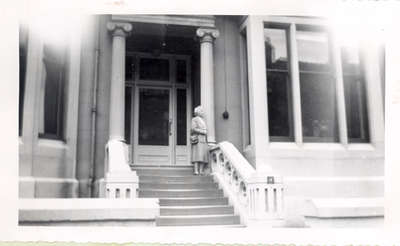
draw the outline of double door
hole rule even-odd
[[[126,138],[130,138],[130,152],[131,162],[135,165],[186,165],[190,164],[190,150],[189,139],[191,108],[191,102],[190,83],[179,84],[173,79],[177,76],[172,76],[168,83],[164,83],[157,81],[143,81],[137,77],[138,82],[126,87],[128,100],[127,103],[131,103],[133,109],[127,112],[130,116],[131,131]],[[168,56],[156,59],[166,59],[172,66],[176,65],[176,56]],[[140,63],[140,58],[145,56],[139,56],[139,65]]]

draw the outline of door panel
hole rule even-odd
[[[144,145],[169,146],[169,137],[170,133],[169,128],[169,109],[170,93],[168,89],[159,89],[139,88],[139,138],[138,145]]]
[[[137,119],[137,132],[135,140],[137,148],[135,161],[139,164],[153,164],[157,165],[164,164],[171,164],[171,158],[170,148],[171,138],[171,120],[170,115],[171,111],[170,96],[170,89],[166,88],[147,88],[139,87],[137,91],[137,108],[138,106],[136,121]]]

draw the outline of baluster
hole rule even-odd
[[[109,190],[110,190],[109,194],[109,198],[115,198],[116,197],[115,194],[115,188],[111,186]]]
[[[125,200],[126,196],[126,191],[125,193],[126,189],[125,187],[121,187],[120,192],[120,198],[124,198]]]
[[[268,189],[268,202],[269,214],[272,215],[273,215],[274,211],[274,188],[273,186],[269,186]]]
[[[277,190],[277,213],[279,217],[283,212],[283,188],[279,186],[276,190]]]
[[[258,199],[259,201],[259,196],[258,189],[255,189],[257,188],[253,186],[251,189],[253,194],[252,203],[253,204],[252,207],[252,216],[256,218],[258,214],[257,213],[259,208],[259,204]]]

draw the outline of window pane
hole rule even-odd
[[[169,142],[169,90],[157,89],[146,89],[142,88],[139,92],[140,92],[139,99],[139,145],[155,145],[168,146]]]
[[[46,77],[45,80],[43,122],[43,132],[40,133],[41,137],[55,138],[59,139],[63,138],[64,95],[66,79],[65,49],[61,47],[53,45],[44,45],[44,55],[43,59]]]
[[[304,31],[299,28],[296,32],[296,39],[298,48],[298,52],[299,66],[300,71],[318,71],[320,72],[325,71],[329,71],[329,60],[330,62],[329,54],[328,39],[327,34],[323,32],[308,31]]]
[[[145,80],[170,81],[169,80],[169,61],[165,59],[142,58],[141,57],[140,61],[140,79]]]
[[[336,115],[335,90],[334,82],[329,74],[316,74],[300,73],[301,89],[301,99],[302,121],[302,125],[304,140],[306,142],[334,142],[338,141],[338,136]]]
[[[186,93],[186,89],[178,89],[177,92],[177,145],[186,145],[187,143],[187,112]]]
[[[345,91],[346,113],[347,127],[349,142],[369,142],[369,131],[367,110],[366,101],[364,78],[362,75],[360,59],[357,46],[343,46],[341,50],[343,77],[344,87]]]
[[[292,119],[291,115],[292,113],[290,105],[289,106],[290,96],[289,79],[287,73],[273,72],[268,72],[268,111],[269,129],[269,133],[271,137],[286,137],[286,139],[282,138],[276,140],[293,140],[293,134]]]
[[[336,113],[335,82],[331,74],[329,42],[327,33],[308,26],[297,26],[296,37],[300,74],[301,112],[302,110],[302,126],[304,142],[338,142],[338,129]]]
[[[186,61],[184,60],[177,60],[176,63],[176,82],[179,83],[186,83],[186,78],[187,74],[186,69]]]
[[[287,47],[286,34],[286,30],[282,29],[266,28],[265,30],[264,28],[265,49],[267,68],[282,69],[287,70],[288,66],[288,56]]]
[[[276,69],[280,69],[287,70],[288,66],[288,56],[287,47],[286,30],[281,29],[266,28],[264,31],[265,44],[266,60],[267,68]]]
[[[134,57],[132,56],[126,56],[125,65],[125,79],[128,80],[133,80],[134,78]]]
[[[269,131],[270,139],[278,141],[294,141],[293,132],[293,125],[291,105],[291,88],[289,76],[288,65],[287,31],[284,29],[266,28],[264,31],[266,57],[267,73],[268,109]]]
[[[132,101],[132,87],[129,87],[129,86],[125,88],[125,140],[127,144],[130,144],[131,142],[131,115],[132,109],[131,111]]]
[[[19,30],[19,136],[22,136],[23,112],[24,97],[25,89],[25,76],[26,72],[27,56],[27,30],[21,26]]]

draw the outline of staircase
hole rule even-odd
[[[223,192],[213,180],[211,176],[197,176],[193,175],[193,166],[134,166],[133,168],[139,177],[139,197],[144,198],[159,198],[160,202],[160,215],[156,220],[156,226],[194,226],[209,225],[240,226],[240,217],[234,214],[234,208],[229,205],[228,198],[224,197]]]

